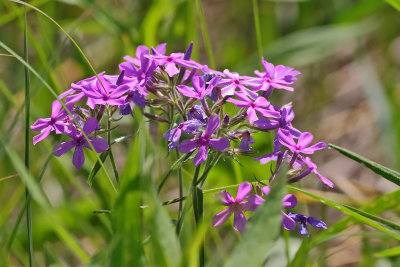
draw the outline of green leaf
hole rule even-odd
[[[308,258],[308,254],[310,247],[310,241],[308,238],[304,238],[302,243],[299,249],[298,249],[294,258],[290,263],[288,266],[291,267],[301,267],[306,266],[307,258]]]
[[[286,186],[291,190],[299,192],[317,200],[324,204],[329,206],[342,212],[350,216],[360,222],[368,225],[378,230],[386,233],[400,240],[400,225],[394,223],[390,221],[363,211],[357,209],[353,207],[347,205],[343,205],[335,202],[316,195],[301,189],[290,186]]]
[[[386,0],[386,2],[390,4],[392,6],[399,11],[400,11],[400,0]]]
[[[400,173],[390,169],[384,166],[372,161],[353,152],[335,145],[329,143],[329,147],[333,148],[338,151],[342,154],[349,158],[362,164],[363,164],[374,172],[386,179],[400,186]]]
[[[95,177],[99,170],[100,170],[101,166],[98,160],[97,160],[90,173],[88,177],[87,184],[88,182],[89,186],[92,186],[94,177]],[[101,153],[100,158],[100,160],[104,163],[108,155],[110,150],[106,150],[105,152]]]
[[[396,247],[381,251],[374,254],[374,256],[379,257],[389,257],[396,256],[400,255],[400,246],[398,247]]]
[[[275,243],[280,233],[282,216],[281,214],[282,202],[282,197],[284,196],[285,186],[285,180],[286,168],[283,168],[275,183],[273,184],[271,192],[268,196],[265,203],[259,207],[249,223],[241,241],[235,248],[225,267],[248,266],[262,266],[262,264],[266,259],[268,251]]]

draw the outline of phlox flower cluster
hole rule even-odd
[[[32,139],[35,145],[46,138],[53,132],[57,135],[64,135],[67,141],[55,145],[53,152],[55,156],[59,157],[74,149],[72,162],[77,169],[81,169],[85,161],[84,150],[88,149],[100,153],[111,149],[110,132],[113,128],[109,126],[123,116],[134,117],[134,109],[139,108],[143,115],[149,119],[168,125],[168,130],[162,135],[168,144],[169,151],[176,150],[180,153],[188,154],[194,165],[199,166],[209,158],[210,154],[226,157],[234,157],[238,155],[252,155],[257,152],[252,147],[255,142],[253,134],[259,132],[270,132],[275,134],[274,143],[274,151],[266,151],[256,158],[262,164],[276,160],[276,169],[269,181],[275,179],[282,163],[287,163],[296,175],[289,178],[288,183],[296,182],[313,172],[326,186],[333,187],[333,183],[318,172],[317,167],[308,156],[327,146],[321,142],[311,145],[313,138],[310,132],[302,132],[293,126],[294,113],[291,104],[279,107],[270,102],[271,95],[277,90],[294,91],[292,86],[300,72],[292,68],[280,65],[276,66],[261,58],[263,69],[254,71],[255,76],[245,76],[227,69],[222,72],[212,69],[191,59],[193,42],[184,53],[166,54],[166,43],[153,48],[139,46],[134,57],[127,55],[119,66],[119,74],[109,75],[102,72],[95,76],[71,84],[70,89],[61,94],[52,104],[50,118],[39,119],[31,126],[31,130],[40,132]],[[234,228],[239,231],[243,231],[247,221],[242,211],[254,212],[264,201],[263,197],[255,194],[249,195],[252,186],[247,182],[241,184],[235,199],[227,192],[223,191],[223,204],[228,208],[215,216],[213,222],[214,227],[222,224],[234,213]],[[313,218],[291,212],[287,213],[283,212],[283,227],[290,230],[294,229],[296,222],[300,222],[300,234],[307,234],[306,222],[315,227],[325,228],[325,224]],[[283,202],[284,209],[293,208],[293,195]],[[234,107],[235,113],[226,112]],[[107,140],[100,136],[108,134]]]

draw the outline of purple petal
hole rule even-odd
[[[283,217],[282,222],[282,227],[287,230],[295,230],[296,226],[296,224],[295,220],[294,220],[285,213],[282,210],[281,212]]]
[[[194,92],[190,87],[183,85],[179,85],[176,87],[181,94],[187,97],[194,98],[198,99],[199,97],[198,93]]]
[[[109,147],[107,141],[103,139],[90,139],[90,141],[92,144],[94,148],[97,153],[101,153],[109,149]],[[84,146],[90,149],[90,147],[89,143],[85,143]]]
[[[264,194],[265,196],[269,194],[271,189],[269,186],[264,186],[262,189],[263,196]]]
[[[256,112],[254,108],[250,107],[247,110],[248,119],[250,123],[253,123],[258,120],[258,115],[257,117]]]
[[[32,129],[30,130],[36,131],[40,131],[44,129],[50,125],[50,119],[48,118],[44,119],[40,119],[36,120],[34,124],[30,127]]]
[[[179,71],[176,66],[174,62],[173,64],[172,62],[170,63],[166,63],[165,66],[165,72],[169,75],[167,76],[172,77],[178,73],[179,73]]]
[[[222,200],[223,205],[229,206],[230,205],[235,202],[234,198],[230,195],[230,193],[225,190],[224,190],[220,192],[220,194],[222,197],[221,202]]]
[[[242,207],[245,210],[255,212],[259,205],[260,205],[264,203],[265,201],[263,198],[255,194],[251,194],[253,195],[249,195],[247,198],[248,201],[243,204]]]
[[[99,129],[99,126],[96,118],[92,117],[87,119],[83,127],[83,131],[84,131],[86,135],[90,135],[94,130]]]
[[[327,178],[323,176],[316,170],[314,170],[314,172],[321,181],[325,184],[331,188],[335,187],[334,186],[333,182],[331,181]]]
[[[70,141],[64,142],[55,145],[53,150],[53,154],[58,157],[63,155],[74,147],[75,147],[76,144],[74,140]]]
[[[62,105],[59,100],[55,100],[54,102],[53,100],[52,107],[51,117],[53,118],[57,116],[60,111],[62,107]]]
[[[266,118],[260,117],[257,121],[253,122],[261,129],[267,130],[271,130],[274,129],[279,128],[279,122],[275,120],[271,120]]]
[[[77,169],[80,170],[82,167],[84,163],[85,159],[84,155],[83,148],[82,146],[76,146],[74,153],[72,162]]]
[[[199,147],[198,152],[193,161],[194,165],[197,166],[198,166],[207,159],[207,146],[202,145],[202,146]]]
[[[305,132],[301,134],[299,138],[297,143],[301,148],[305,148],[308,147],[309,143],[310,145],[313,139],[313,137],[310,132]]]
[[[244,200],[250,192],[252,188],[250,183],[248,182],[244,182],[239,186],[238,190],[237,195],[235,199],[235,202],[240,202]]]
[[[46,128],[43,131],[37,135],[33,137],[33,144],[35,145],[39,142],[44,139],[49,135],[53,128],[50,126]]]
[[[218,115],[214,115],[210,117],[208,121],[207,127],[203,136],[204,138],[208,138],[211,137],[211,136],[219,126],[220,120]]]
[[[302,153],[307,154],[313,154],[315,150],[318,150],[326,148],[326,144],[323,142],[319,142],[315,144],[314,145],[307,148],[302,149]]]
[[[313,217],[309,217],[308,216],[307,221],[310,225],[314,227],[319,228],[327,229],[327,227],[325,223]]]
[[[227,148],[230,147],[230,143],[229,139],[225,138],[220,138],[222,139],[209,139],[208,141],[208,145],[216,150],[221,151],[222,151]]]
[[[308,235],[308,233],[307,226],[305,222],[300,222],[299,227],[299,234],[302,235]]]
[[[245,229],[247,222],[247,221],[243,213],[241,212],[239,212],[234,214],[234,221],[233,225],[234,229],[240,232],[243,232]]]
[[[292,208],[296,207],[297,203],[297,198],[292,194],[287,194],[282,200],[282,204],[284,208]]]
[[[233,212],[228,208],[227,208],[214,216],[212,220],[213,227],[216,227],[225,223],[229,218],[231,216]]]
[[[235,106],[240,107],[248,107],[251,105],[247,102],[238,100],[231,98],[230,98],[225,101],[230,102],[234,104]]]
[[[197,140],[193,139],[187,139],[182,141],[178,148],[179,152],[184,153],[188,153],[193,151],[199,146]]]
[[[222,97],[229,96],[235,95],[234,94],[237,87],[235,84],[231,84],[221,89],[221,93]]]

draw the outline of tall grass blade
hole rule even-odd
[[[30,133],[29,135],[30,125],[29,119],[30,117],[30,93],[29,70],[25,65],[24,69],[25,83],[25,166],[28,173],[30,172],[29,162]],[[33,247],[32,230],[31,207],[30,198],[30,194],[28,188],[26,187],[25,195],[27,204],[26,212],[27,232],[28,240],[29,262],[29,266],[32,267],[33,265]],[[24,8],[24,58],[27,63],[28,61],[27,38],[27,23],[26,8]]]
[[[282,204],[282,199],[284,195],[286,179],[286,173],[287,167],[284,166],[274,184],[274,185],[264,204],[260,206],[250,222],[249,222],[241,240],[232,253],[232,255],[225,266],[227,267],[246,266],[261,266],[266,259],[268,251],[275,243],[280,233],[282,216],[281,214]]]
[[[397,224],[385,219],[357,209],[347,205],[343,205],[327,199],[298,188],[290,186],[286,186],[291,190],[299,192],[317,200],[324,204],[342,212],[343,213],[348,215],[357,221],[363,223],[372,227],[378,230],[388,234],[400,240],[400,225]]]
[[[209,61],[211,69],[215,69],[215,61],[213,53],[212,47],[209,36],[207,26],[205,19],[203,8],[201,2],[201,0],[196,0],[196,4],[199,18],[200,22],[200,25],[204,42]]]
[[[261,33],[260,20],[259,15],[258,0],[252,0],[253,10],[254,22],[256,35],[257,41],[257,47],[260,60],[263,55],[263,47]]]
[[[400,173],[390,169],[386,167],[368,159],[351,151],[332,144],[329,144],[329,148],[330,147],[338,151],[342,154],[351,159],[364,165],[382,177],[400,186]]]
[[[392,6],[399,11],[400,11],[400,0],[386,0],[386,2],[390,4]]]

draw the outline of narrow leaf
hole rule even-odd
[[[392,6],[399,11],[400,11],[400,0],[386,0],[386,2],[390,4]]]
[[[349,158],[362,164],[363,164],[374,172],[386,179],[400,186],[400,173],[396,171],[390,169],[386,167],[368,159],[348,150],[332,144],[329,144],[329,147],[333,148],[338,151],[342,154]]]
[[[374,254],[377,257],[389,257],[396,256],[400,255],[400,246],[398,247],[396,247],[381,251]]]
[[[97,160],[90,173],[88,177],[87,184],[88,182],[89,186],[92,186],[94,178],[98,172],[100,170],[101,166],[98,160]],[[104,163],[108,155],[110,150],[106,150],[105,152],[101,153],[100,157],[100,161],[101,160],[103,164]]]

